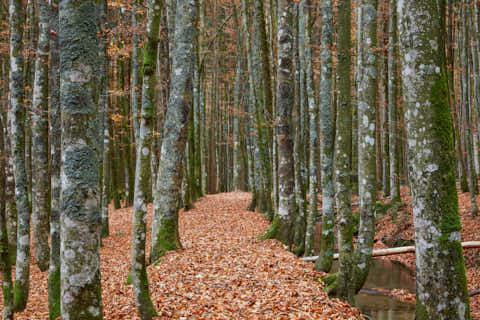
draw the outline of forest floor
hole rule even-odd
[[[260,214],[247,211],[246,209],[251,197],[249,193],[231,193],[206,196],[199,200],[192,211],[180,212],[180,234],[184,250],[168,253],[159,264],[148,267],[152,299],[159,313],[159,319],[361,319],[359,311],[336,299],[330,299],[322,291],[323,285],[318,282],[319,277],[324,274],[314,271],[312,263],[301,261],[275,240],[259,241],[258,237],[264,234],[270,223]],[[101,263],[104,315],[105,319],[138,319],[135,309],[132,287],[126,284],[130,261],[132,208],[110,211],[110,237],[104,240],[101,252]],[[32,260],[31,279],[31,291],[27,310],[16,315],[16,319],[48,319],[47,288],[47,273],[41,273]],[[147,221],[150,231],[152,212],[151,205]],[[148,241],[147,253],[150,245]]]
[[[374,249],[382,249],[397,246],[403,246],[414,245],[414,231],[412,209],[412,200],[409,191],[407,187],[401,187],[402,203],[398,206],[387,209],[390,200],[386,199],[381,201],[385,206],[386,210],[386,214],[377,220],[377,226]],[[470,194],[458,191],[460,217],[462,225],[462,241],[480,241],[480,215],[473,217],[471,211]],[[474,249],[464,249],[464,255],[467,274],[468,287],[470,292],[480,289],[480,248]],[[385,260],[394,260],[402,263],[415,272],[415,253],[408,253],[406,254],[394,255],[375,258]],[[480,320],[480,293],[470,298],[472,319]],[[415,303],[415,295],[407,292],[406,290],[394,290],[391,294],[400,300]],[[480,196],[477,196],[477,204],[480,204]]]

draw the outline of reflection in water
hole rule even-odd
[[[415,304],[401,302],[390,296],[374,295],[368,293],[360,292],[355,298],[356,305],[368,318],[380,320],[413,320],[415,317]],[[364,286],[365,289],[371,289],[375,288],[382,289],[407,289],[410,293],[415,293],[415,281],[410,270],[401,264],[396,262],[379,260],[374,259],[366,282]],[[331,272],[336,272],[338,267],[335,263]]]

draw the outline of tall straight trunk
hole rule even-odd
[[[377,84],[377,67],[378,56],[376,52],[377,42],[377,0],[362,0],[360,4],[361,8],[361,18],[358,27],[362,36],[359,40],[359,54],[361,58],[362,64],[358,66],[359,85],[358,90],[358,130],[359,175],[360,221],[357,246],[355,250],[355,261],[353,279],[356,292],[360,290],[365,282],[369,272],[375,232],[376,198],[377,189],[376,168],[376,148]]]
[[[296,247],[295,254],[302,255],[305,249],[306,219],[307,202],[306,199],[306,174],[305,133],[305,128],[304,115],[306,107],[305,78],[305,27],[303,19],[299,16],[299,4],[294,4],[295,34],[294,63],[295,68],[294,77],[294,113],[296,116],[294,120],[295,125],[291,127],[294,132],[294,157],[295,195],[298,212],[295,224],[295,234],[294,243]]]
[[[310,117],[309,129],[310,134],[309,145],[309,155],[310,159],[309,174],[309,209],[308,213],[305,240],[305,255],[309,255],[313,253],[315,229],[318,211],[318,200],[317,196],[318,192],[318,173],[319,151],[319,142],[318,123],[319,109],[315,99],[314,77],[313,76],[311,37],[311,8],[312,2],[309,0],[302,1],[302,14],[304,19],[305,31],[305,61],[306,93],[308,106],[308,110]]]
[[[240,141],[240,112],[242,76],[242,62],[243,50],[240,23],[238,17],[237,9],[235,6],[234,11],[235,17],[235,21],[237,28],[238,33],[237,38],[237,52],[236,71],[234,93],[234,107],[233,114],[234,112],[233,135],[234,151],[233,155],[234,185],[234,190],[238,192],[241,188],[241,184],[242,180],[241,171],[242,153]]]
[[[48,287],[49,319],[54,320],[61,316],[60,303],[60,272],[60,203],[61,181],[60,177],[61,155],[61,119],[60,96],[60,59],[58,41],[58,37],[50,37],[50,72],[49,81],[50,103],[50,186],[51,193],[50,204],[50,257]],[[54,1],[55,6],[51,6],[50,11],[50,29],[58,34],[59,28],[58,1]]]
[[[133,47],[131,57],[131,72],[132,76],[130,89],[131,91],[131,105],[133,128],[134,132],[135,142],[138,145],[140,123],[139,116],[138,103],[138,99],[137,95],[139,83],[139,76],[138,53],[139,37],[137,28],[138,12],[138,8],[139,4],[136,2],[133,3],[132,20],[132,27],[133,31],[132,38],[132,45]]]
[[[6,163],[4,155],[6,154],[5,141],[5,133],[3,120],[0,117],[0,154],[3,154],[0,157],[0,271],[2,275],[3,310],[2,320],[14,320],[13,311],[13,290],[11,268],[9,253],[9,244],[7,231],[6,208]]]
[[[351,56],[350,52],[351,42],[350,28],[351,24],[351,4],[350,0],[340,0],[338,3],[338,38],[337,42],[338,52],[337,78],[338,88],[338,102],[336,124],[336,136],[334,157],[335,179],[335,197],[337,209],[338,221],[338,229],[339,269],[337,283],[337,297],[352,302],[354,290],[353,283],[353,223],[351,205],[351,183],[350,179],[351,167],[351,162],[352,118],[350,92],[351,90],[350,71],[351,67]]]
[[[249,115],[255,115],[257,99],[255,93],[255,73],[253,67],[253,56],[251,42],[251,37],[249,28],[248,13],[248,0],[242,0],[242,28],[244,35],[244,39],[247,56],[248,89],[248,108],[249,136],[248,134],[249,142],[249,152],[251,159],[249,162],[251,166],[249,171],[250,173],[250,185],[252,193],[252,200],[249,206],[249,210],[254,211],[261,201],[262,188],[259,182],[260,180],[260,175],[258,171],[260,160],[258,149],[258,134],[257,136],[254,122],[256,117]]]
[[[135,180],[135,172],[131,147],[130,128],[130,124],[129,99],[123,93],[120,97],[120,105],[121,109],[120,111],[123,117],[121,139],[123,155],[125,178],[125,184],[126,202],[127,206],[133,205]],[[127,65],[126,61],[119,61],[120,67],[119,81],[118,83],[120,92],[128,92],[126,81],[128,79],[127,72]]]
[[[388,114],[389,98],[388,91],[389,93],[388,72],[389,74],[388,65],[389,61],[388,52],[384,52],[384,59],[382,62],[383,71],[382,76],[383,87],[382,88],[384,95],[384,107],[381,111],[382,123],[383,124],[382,129],[382,177],[383,197],[390,196],[390,165],[389,130],[390,132],[389,125]],[[389,29],[390,19],[389,0],[384,0],[386,4],[388,4],[384,14],[385,19],[383,32],[384,34],[384,45],[388,47],[389,41]]]
[[[136,174],[135,183],[134,208],[132,239],[131,273],[133,281],[135,300],[138,312],[143,320],[147,320],[151,319],[157,315],[155,308],[150,298],[148,276],[146,270],[145,244],[146,234],[147,197],[151,190],[150,183],[151,148],[153,133],[153,125],[155,109],[155,90],[157,81],[155,73],[157,66],[157,55],[159,36],[159,28],[161,17],[162,0],[151,0],[148,2],[147,21],[147,41],[144,49],[142,99],[140,130],[137,139]]]
[[[5,133],[4,134],[5,145],[6,165],[6,218],[7,232],[9,244],[9,260],[11,265],[15,265],[16,260],[17,242],[17,222],[18,218],[16,205],[15,192],[14,167],[13,162],[13,154],[11,151],[11,123],[10,118],[5,111],[3,115],[3,120]],[[4,87],[4,96],[8,98],[8,83]],[[8,78],[7,68],[3,68],[5,69],[3,74]],[[5,59],[5,65],[9,59]],[[4,109],[8,109],[8,107]]]
[[[32,91],[35,74],[35,55],[31,53],[26,55],[24,52],[25,58],[24,78],[25,96],[24,100],[25,106],[25,114],[24,118],[25,132],[25,163],[28,187],[28,198],[31,204],[32,200],[32,180],[33,176],[32,171],[32,119],[31,114],[32,110],[33,90]],[[37,8],[37,1],[31,0],[27,0],[26,7],[25,5],[26,12],[25,16],[26,20],[24,36],[24,47],[31,52],[35,52],[37,49],[38,29]]]
[[[397,61],[398,57],[397,52],[398,52],[397,19],[397,0],[390,0],[389,38],[388,61],[388,112],[389,134],[389,147],[390,169],[390,194],[393,202],[400,201],[400,154],[399,141],[398,137],[400,130],[398,123],[398,111],[399,107],[398,90],[399,83],[398,78],[398,65]]]
[[[97,1],[91,0],[82,1],[64,0],[59,5],[59,38],[60,56],[62,144],[61,178],[61,216],[60,220],[61,230],[61,313],[63,319],[103,319],[100,274],[100,258],[99,254],[101,223],[99,199],[99,165],[97,148],[98,141],[97,120],[98,80],[96,74],[99,68],[98,45],[99,18]]]
[[[402,58],[402,80],[406,111],[406,120],[408,145],[409,175],[413,198],[413,210],[415,229],[416,278],[416,319],[470,319],[469,299],[461,243],[461,227],[458,210],[458,202],[456,188],[452,126],[448,98],[445,51],[445,0],[420,0],[412,2],[401,1],[398,8],[399,18],[400,57]]]
[[[473,71],[473,80],[475,108],[476,118],[475,125],[477,129],[475,133],[477,144],[474,149],[475,153],[475,159],[477,176],[480,175],[480,161],[478,149],[479,145],[479,138],[478,131],[480,127],[480,61],[480,49],[478,33],[480,32],[479,23],[479,15],[478,6],[477,2],[474,2],[472,10],[473,22],[473,31],[472,33],[475,38],[472,42],[471,51],[472,49]]]
[[[37,45],[37,49],[35,65],[35,74],[33,90],[32,119],[32,206],[33,239],[34,247],[34,252],[37,265],[41,271],[47,271],[49,264],[49,245],[48,241],[49,229],[49,192],[50,186],[48,164],[48,96],[49,89],[48,87],[49,35],[50,31],[49,20],[49,6],[45,0],[37,1],[38,7],[39,35]]]
[[[466,153],[466,160],[467,178],[469,186],[472,215],[476,216],[478,212],[475,196],[477,188],[477,180],[474,166],[473,155],[472,132],[472,116],[471,95],[470,52],[469,48],[470,44],[470,31],[469,20],[470,12],[469,3],[465,2],[461,9],[462,17],[461,51],[461,59],[463,70],[461,76],[462,108],[462,126],[464,130],[463,136]]]
[[[24,94],[24,84],[23,75],[24,61],[22,53],[23,49],[22,39],[23,31],[23,5],[22,1],[16,0],[10,0],[9,10],[10,20],[10,64],[11,68],[10,73],[10,100],[9,119],[11,128],[10,135],[15,185],[15,194],[18,217],[17,232],[17,246],[16,269],[14,295],[14,312],[23,311],[26,307],[29,289],[30,257],[30,209],[28,197],[28,185],[25,161]]]
[[[251,39],[252,67],[252,72],[254,72],[255,98],[255,111],[258,140],[259,154],[262,164],[259,168],[261,169],[262,185],[261,201],[259,204],[260,209],[265,213],[265,216],[271,220],[273,219],[273,205],[271,196],[272,188],[270,150],[270,130],[266,125],[268,117],[271,113],[272,105],[271,81],[269,65],[268,44],[266,38],[265,19],[262,1],[255,0],[253,4],[254,9],[253,30],[253,38]],[[243,15],[247,14],[246,10]]]
[[[278,16],[279,18],[277,40],[278,39],[277,108],[277,135],[279,166],[279,208],[272,225],[266,234],[266,238],[272,238],[277,239],[289,247],[294,241],[294,226],[296,219],[296,205],[294,189],[295,185],[294,174],[292,129],[290,124],[292,116],[292,109],[294,97],[293,78],[293,51],[295,38],[293,20],[293,2],[286,0],[279,0],[278,5]]]
[[[193,77],[195,58],[195,52],[193,47],[195,36],[195,29],[197,13],[196,0],[177,0],[177,5],[174,46],[171,79],[172,83],[164,129],[164,135],[161,152],[154,207],[154,217],[152,233],[152,246],[150,261],[156,261],[168,251],[177,249],[181,247],[178,231],[178,209],[177,205],[182,178],[182,166],[187,136],[190,109],[193,101]]]
[[[106,0],[102,0],[100,6],[100,28],[103,28],[100,40],[100,72],[102,72],[102,80],[100,84],[99,102],[100,106],[99,107],[103,109],[103,117],[99,121],[103,121],[101,135],[103,147],[101,156],[102,158],[102,172],[100,184],[102,189],[101,196],[101,216],[102,224],[101,237],[105,238],[109,236],[109,223],[108,208],[111,194],[110,189],[111,181],[110,158],[110,132],[109,103],[109,97],[108,93],[109,87],[109,82],[108,71],[109,67],[106,44],[107,40],[107,36],[105,28],[105,24],[107,20],[107,12],[108,8]]]
[[[315,269],[326,272],[330,271],[333,262],[334,246],[334,227],[335,223],[334,212],[334,195],[333,172],[334,131],[332,97],[332,58],[333,36],[333,12],[331,0],[323,0],[322,5],[321,57],[321,79],[319,96],[320,98],[319,110],[320,120],[320,138],[321,160],[321,177],[322,199],[322,222],[321,251],[319,257],[315,263]]]

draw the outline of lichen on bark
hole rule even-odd
[[[136,137],[137,146],[136,151],[136,170],[134,200],[134,213],[132,226],[131,272],[134,288],[135,302],[141,318],[145,320],[151,319],[157,315],[155,308],[150,298],[148,277],[146,269],[145,241],[146,239],[146,220],[148,197],[151,189],[150,182],[151,148],[153,135],[154,105],[156,81],[156,77],[155,73],[144,73],[142,91],[142,96],[141,115],[138,134]],[[147,49],[144,53],[144,63],[148,64],[153,62],[153,65],[144,65],[144,69],[149,68],[156,69],[156,59],[149,59],[152,57],[156,57],[157,53],[160,21],[162,4],[162,0],[152,0],[148,2],[147,17]]]
[[[23,48],[23,35],[24,11],[22,1],[16,0],[10,0],[9,4],[10,26],[10,106],[9,111],[11,150],[12,152],[13,170],[15,182],[15,198],[18,217],[17,230],[17,245],[16,268],[14,295],[14,311],[23,311],[26,307],[29,289],[30,257],[30,207],[28,199],[28,189],[27,174],[25,166],[25,139],[24,116],[25,112],[24,105],[24,59],[22,54]]]
[[[333,140],[334,134],[332,104],[332,57],[333,35],[333,13],[331,0],[323,0],[322,7],[321,62],[322,62],[321,75],[322,80],[320,84],[319,92],[320,101],[319,105],[320,125],[321,173],[322,205],[322,220],[321,251],[319,257],[315,263],[315,269],[326,272],[330,271],[333,262],[334,246],[334,196],[333,173]]]
[[[411,183],[416,246],[416,290],[417,296],[416,319],[470,319],[469,300],[462,251],[456,185],[452,125],[448,100],[445,51],[445,0],[422,0],[413,2],[400,1],[398,6],[399,22],[400,56],[402,60],[403,93],[406,106],[406,125],[409,166],[409,176]]]
[[[279,207],[273,223],[265,237],[277,239],[289,247],[293,242],[294,238],[296,215],[296,205],[294,188],[295,184],[294,176],[293,147],[292,129],[290,123],[292,112],[294,94],[293,79],[293,50],[295,37],[293,31],[293,2],[286,0],[280,0],[278,4],[278,16],[279,18],[277,40],[278,38],[278,62],[277,77],[278,81],[277,90],[277,112],[276,116],[277,124],[277,133],[278,153],[279,163],[278,167],[279,175],[278,179],[279,189]]]
[[[49,264],[49,245],[48,241],[49,229],[49,191],[50,187],[48,161],[48,93],[49,89],[48,84],[49,74],[49,35],[50,31],[49,14],[49,6],[45,0],[41,0],[37,2],[38,7],[39,31],[35,64],[35,74],[33,91],[32,116],[32,213],[34,253],[37,265],[41,271],[47,271]]]
[[[178,233],[178,200],[180,196],[180,188],[182,180],[183,165],[190,111],[193,98],[193,74],[195,59],[195,51],[193,47],[195,34],[195,27],[197,15],[197,5],[195,0],[178,0],[177,3],[174,45],[172,67],[171,88],[164,128],[164,137],[162,144],[158,174],[154,199],[154,214],[152,232],[152,246],[150,258],[150,263],[157,260],[168,251],[182,248]]]
[[[92,0],[63,0],[59,6],[59,25],[61,114],[62,124],[61,191],[60,220],[61,230],[60,234],[61,244],[61,315],[63,320],[82,319],[103,319],[100,274],[100,258],[99,254],[101,223],[99,196],[99,155],[97,151],[98,130],[97,125],[98,80],[96,71],[99,67],[98,44],[98,27],[99,21],[98,8],[99,2]]]

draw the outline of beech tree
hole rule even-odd
[[[272,224],[265,237],[277,239],[289,247],[294,241],[294,224],[296,220],[296,205],[294,189],[295,185],[294,178],[293,147],[292,131],[290,123],[292,112],[294,93],[292,82],[293,76],[293,44],[295,39],[293,31],[293,2],[286,0],[279,0],[278,5],[278,16],[279,18],[277,39],[278,43],[277,96],[277,134],[278,156],[279,160],[278,169],[279,175],[278,179],[279,189],[279,207]]]
[[[62,0],[59,7],[59,25],[61,116],[62,133],[61,190],[60,220],[61,230],[61,319],[103,319],[100,274],[100,258],[99,254],[101,223],[99,196],[99,164],[97,148],[98,131],[97,127],[97,105],[98,101],[97,90],[98,78],[96,72],[99,66],[98,47],[98,3],[93,0],[74,1],[70,0]]]
[[[452,125],[449,108],[446,75],[445,44],[445,8],[446,4],[444,0],[423,0],[414,2],[400,1],[398,7],[399,23],[400,54],[402,65],[402,80],[405,103],[408,146],[409,174],[412,189],[415,230],[416,268],[416,290],[417,296],[416,319],[470,319],[470,311],[460,233],[461,228],[458,211],[458,201],[456,187]]]
[[[50,31],[50,12],[48,4],[45,0],[40,0],[38,4],[39,34],[37,46],[37,52],[35,64],[35,77],[33,90],[32,119],[32,199],[32,212],[33,234],[34,249],[36,262],[41,271],[47,270],[49,263],[49,245],[48,241],[49,229],[49,210],[48,199],[50,186],[48,164],[48,86]]]
[[[338,35],[337,43],[338,49],[337,80],[338,86],[338,103],[337,107],[334,163],[335,199],[337,210],[338,245],[340,257],[339,260],[339,270],[337,282],[337,296],[343,300],[353,301],[353,295],[354,291],[353,282],[353,234],[351,202],[351,183],[350,178],[351,162],[352,116],[350,90],[350,65],[351,55],[350,51],[351,41],[350,29],[351,23],[350,17],[351,13],[351,5],[350,0],[339,0],[338,5],[337,29]]]
[[[320,102],[319,106],[320,128],[321,168],[322,206],[322,226],[323,230],[321,236],[321,252],[319,257],[315,264],[315,268],[321,271],[328,272],[330,269],[333,261],[334,247],[334,194],[333,171],[333,149],[334,129],[332,105],[332,57],[333,35],[333,12],[331,0],[324,0],[322,3],[322,23],[321,46],[321,61],[323,66],[321,70],[321,82],[319,91]]]
[[[23,74],[24,70],[23,43],[23,25],[24,21],[23,10],[23,3],[19,0],[10,0],[9,5],[10,27],[10,78],[9,82],[10,102],[9,116],[10,126],[10,137],[12,153],[13,170],[15,182],[15,193],[16,205],[18,216],[17,247],[14,298],[14,308],[15,312],[25,310],[29,292],[30,256],[30,207],[28,199],[28,190],[27,175],[25,165],[25,139],[24,116],[25,112],[24,105],[24,83]]]
[[[157,315],[155,308],[150,298],[148,276],[146,270],[145,242],[146,238],[146,219],[148,199],[147,197],[151,190],[150,182],[151,148],[153,133],[155,87],[157,82],[155,73],[156,69],[156,59],[158,48],[159,29],[161,14],[162,0],[152,0],[148,2],[147,21],[147,41],[144,52],[143,63],[143,75],[142,98],[141,113],[140,124],[136,141],[137,145],[136,152],[136,169],[133,226],[132,231],[132,255],[131,270],[134,288],[136,306],[142,319],[151,319]]]
[[[61,153],[61,133],[62,135],[61,120],[60,91],[60,54],[59,50],[58,37],[54,36],[50,36],[50,55],[49,82],[50,104],[50,120],[49,124],[50,138],[50,188],[51,192],[50,199],[50,255],[48,285],[49,319],[52,320],[56,319],[61,315],[60,304],[60,295],[61,291],[60,284],[60,207],[61,181],[60,182]],[[59,22],[58,1],[55,0],[50,10],[50,29],[57,35],[59,31]]]
[[[151,263],[162,257],[166,251],[182,248],[178,232],[178,202],[183,171],[182,167],[184,158],[189,116],[193,99],[193,85],[192,81],[195,56],[193,48],[197,13],[197,6],[195,0],[177,0],[175,32],[174,41],[170,94],[164,127],[164,138],[162,142],[158,175],[154,197],[154,217],[152,231],[152,246],[150,258]]]

